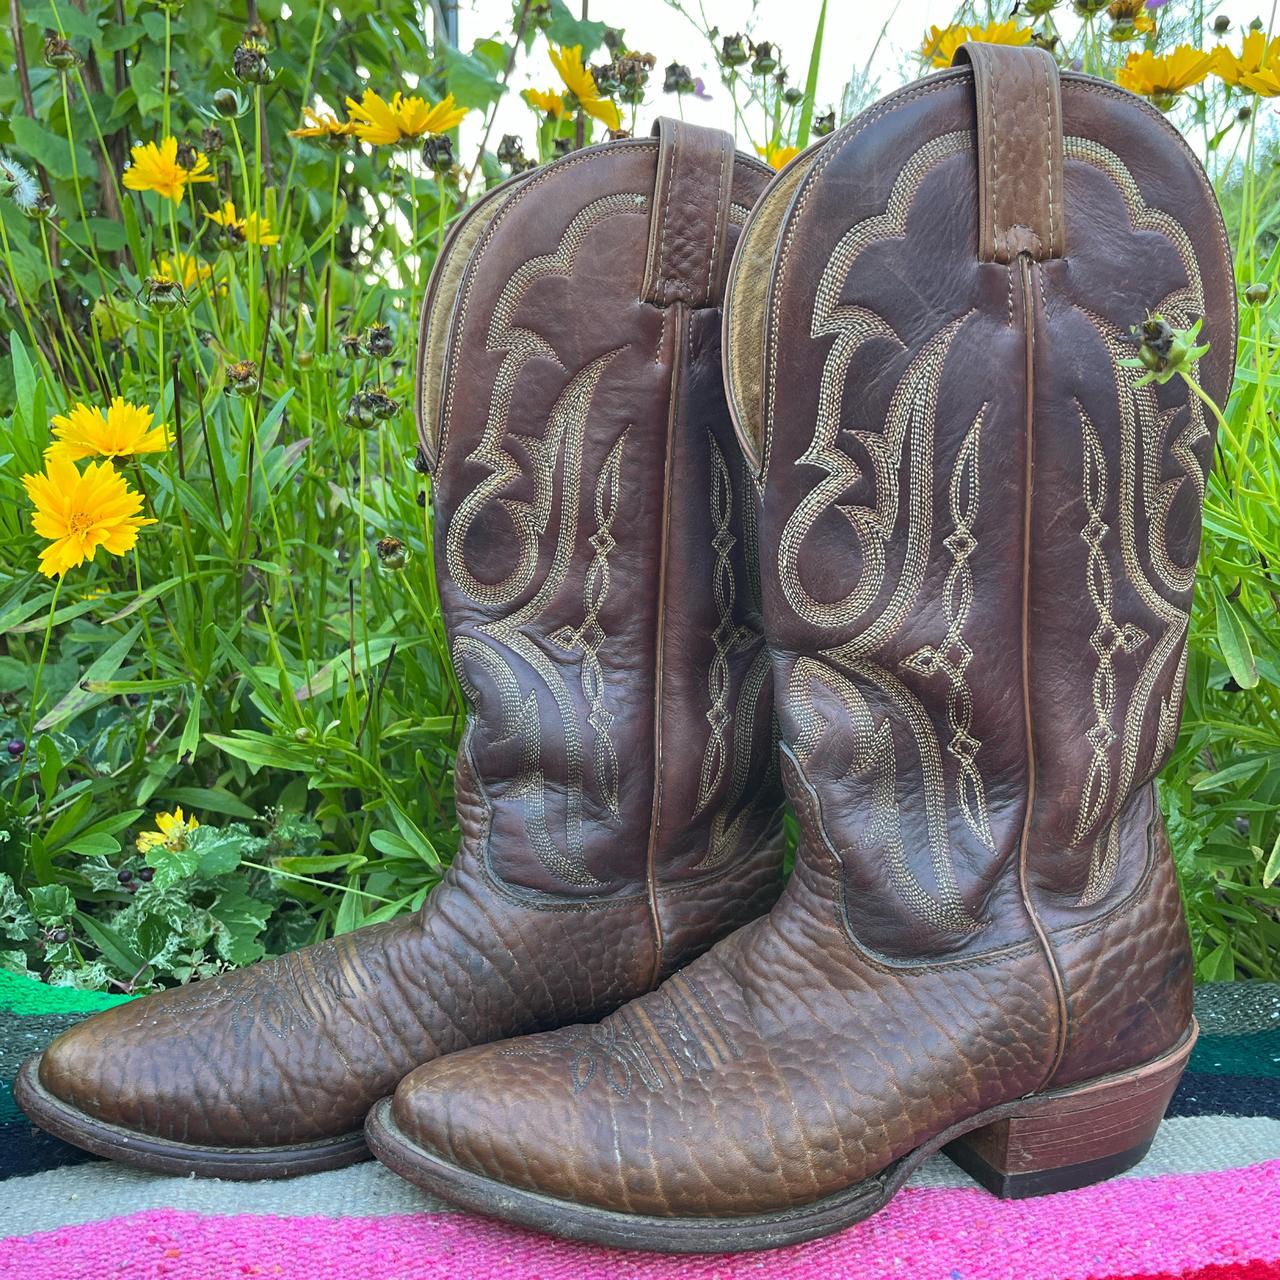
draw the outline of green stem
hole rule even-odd
[[[26,761],[35,751],[34,736],[42,678],[50,644],[56,606],[65,575],[61,573],[56,580],[46,621],[40,655],[34,672],[31,702],[24,752],[20,758],[12,798],[15,804],[19,796],[21,786],[26,770]]]

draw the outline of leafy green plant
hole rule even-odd
[[[433,580],[429,480],[418,464],[412,417],[416,316],[430,268],[453,219],[486,186],[621,128],[640,131],[651,106],[677,112],[706,88],[682,60],[665,67],[604,22],[577,17],[562,0],[513,0],[510,23],[459,48],[429,32],[402,0],[351,0],[340,9],[267,0],[240,9],[148,0],[12,0],[0,55],[16,71],[0,83],[0,963],[64,982],[135,989],[182,980],[412,908],[439,878],[456,848],[451,766],[463,714]],[[1265,92],[1210,71],[1177,91],[1156,83],[1171,45],[1223,39],[1200,0],[1171,0],[1139,25],[1126,6],[1036,4],[965,4],[955,22],[1000,25],[999,38],[1045,43],[1062,60],[1114,78],[1133,55],[1157,99],[1206,155],[1227,209],[1242,292],[1240,367],[1209,488],[1201,588],[1191,624],[1187,717],[1162,789],[1202,976],[1276,976],[1280,808],[1280,664],[1276,636],[1280,494],[1276,454],[1278,285],[1274,144],[1259,120]],[[711,89],[744,143],[779,165],[837,120],[815,104],[827,6],[815,5],[797,77],[766,33],[714,31],[696,7],[671,0],[705,42]],[[46,575],[82,534],[51,475],[50,448],[133,506],[86,562]],[[526,135],[495,137],[496,104],[514,96],[518,67],[532,71]],[[136,840],[179,806],[202,825],[142,854]],[[960,36],[950,27],[923,34],[913,76]],[[85,431],[101,442],[130,423],[129,448],[75,455]],[[844,95],[843,113],[863,104],[873,84],[869,63]]]

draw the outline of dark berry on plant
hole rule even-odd
[[[59,945],[64,944],[69,940],[69,934],[66,929],[60,928],[53,931],[50,937],[52,942]]]
[[[14,758],[20,757],[26,751],[26,745],[25,740],[15,737],[8,742],[7,746],[7,750],[10,756]]]
[[[125,885],[129,884],[134,878],[134,872],[130,869],[126,867],[120,869],[117,874],[117,879],[120,884]]]
[[[138,878],[145,883],[152,882],[155,873],[154,868],[148,865],[145,865],[138,870]]]

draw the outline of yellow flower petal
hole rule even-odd
[[[566,87],[573,96],[583,112],[614,130],[620,129],[621,119],[616,104],[601,95],[590,70],[584,66],[581,45],[561,49],[552,44],[549,51],[550,58]]]
[[[1032,32],[1011,19],[982,25],[953,25],[943,28],[932,26],[925,37],[920,50],[920,56],[936,68],[945,68],[951,65],[956,51],[964,42],[987,43],[1024,46],[1030,43]]]

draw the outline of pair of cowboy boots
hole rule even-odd
[[[1211,187],[1176,131],[1144,102],[1029,50],[966,45],[959,66],[895,93],[795,161],[771,182],[722,135],[663,122],[656,142],[623,142],[573,155],[492,194],[458,225],[424,310],[422,420],[435,474],[441,595],[472,712],[456,780],[463,848],[449,876],[416,917],[93,1018],[23,1071],[18,1097],[38,1122],[82,1145],[156,1166],[248,1175],[328,1167],[358,1154],[361,1114],[369,1143],[383,1163],[452,1203],[576,1239],[677,1252],[765,1248],[820,1236],[873,1213],[939,1148],[999,1195],[1032,1195],[1100,1180],[1135,1164],[1150,1142],[1195,1039],[1187,935],[1152,779],[1174,746],[1186,671],[1185,640],[1214,424],[1180,378],[1153,382],[1134,363],[1129,327],[1153,313],[1184,329],[1200,318],[1210,350],[1186,369],[1219,402],[1229,393],[1235,338],[1231,259]],[[776,705],[781,781],[800,828],[795,870],[773,909],[692,958],[773,900],[779,851],[771,723]]]

